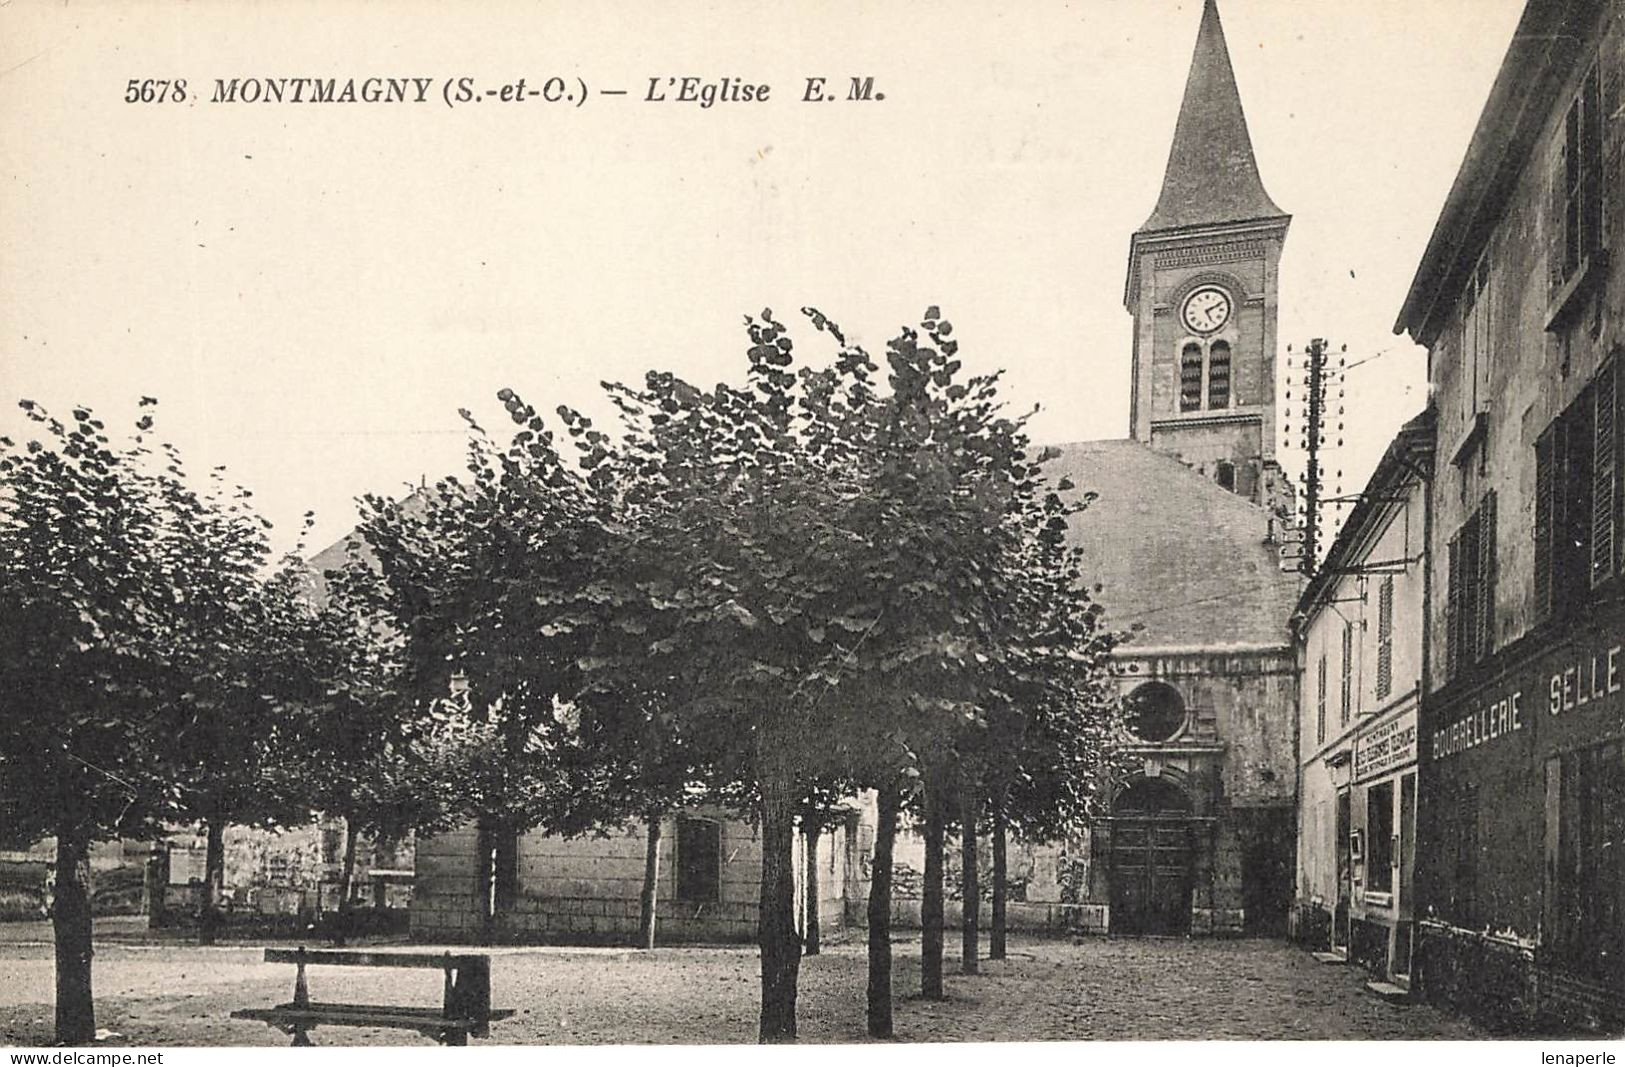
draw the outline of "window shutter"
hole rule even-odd
[[[1195,344],[1188,344],[1184,348],[1181,359],[1180,382],[1180,403],[1182,411],[1196,410],[1201,406],[1203,394],[1203,358],[1201,348]]]
[[[1566,135],[1560,131],[1553,143],[1548,164],[1549,184],[1549,201],[1547,217],[1546,247],[1548,270],[1549,298],[1555,295],[1567,279],[1566,252],[1566,221],[1568,202],[1568,165]]]
[[[1601,110],[1601,92],[1598,69],[1594,65],[1584,78],[1578,104],[1580,111],[1578,194],[1580,199],[1580,226],[1582,235],[1579,252],[1582,257],[1600,248],[1602,205],[1606,193],[1602,181],[1603,145],[1603,116]]]
[[[1590,569],[1591,584],[1595,585],[1609,578],[1614,572],[1616,495],[1618,475],[1616,430],[1617,414],[1617,365],[1611,362],[1598,373],[1594,391],[1595,406],[1592,480],[1591,548]]]
[[[1594,450],[1596,409],[1593,383],[1588,385],[1563,416],[1559,440],[1565,448],[1560,473],[1561,481],[1554,510],[1560,524],[1554,534],[1554,612],[1567,614],[1585,600],[1590,588],[1591,543],[1593,528]]]
[[[1535,608],[1537,620],[1550,616],[1553,607],[1554,563],[1553,543],[1556,524],[1555,509],[1558,479],[1556,469],[1558,428],[1555,423],[1536,442],[1536,471],[1534,537],[1534,574]]]
[[[1602,173],[1618,175],[1625,166],[1625,19],[1615,18],[1602,44],[1598,68],[1601,73]],[[1603,196],[1600,239],[1602,247],[1611,249],[1618,239],[1625,202],[1616,182],[1601,189]]]
[[[1458,535],[1448,541],[1448,564],[1446,614],[1446,664],[1447,676],[1453,678],[1459,673],[1461,654],[1461,621],[1460,616],[1462,577],[1461,572],[1461,555]]]
[[[1378,607],[1378,657],[1376,687],[1376,695],[1379,700],[1385,699],[1392,691],[1393,609],[1394,577],[1390,575],[1384,578],[1379,588]]]
[[[1492,490],[1485,494],[1479,510],[1476,588],[1476,614],[1477,618],[1472,655],[1473,660],[1482,659],[1492,651],[1494,644],[1494,598],[1496,579],[1495,537],[1496,521],[1496,493]]]
[[[1317,670],[1317,742],[1323,742],[1326,734],[1326,703],[1327,681],[1327,657],[1323,652],[1318,659]]]
[[[1340,697],[1340,720],[1342,725],[1347,725],[1351,718],[1352,706],[1352,684],[1353,632],[1352,623],[1345,621],[1342,636],[1342,667]]]

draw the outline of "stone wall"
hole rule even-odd
[[[517,943],[631,943],[638,933],[646,849],[646,827],[636,825],[601,836],[562,838],[535,831],[520,838],[514,898],[489,921],[493,941]],[[659,844],[657,940],[663,943],[753,941],[759,913],[761,850],[760,833],[750,823],[718,816],[721,838],[719,893],[716,900],[678,900],[676,820],[667,820]],[[481,899],[476,829],[471,825],[418,842],[416,889],[412,906],[412,934],[419,941],[478,941],[487,933]],[[818,851],[821,930],[827,938],[848,922],[853,887],[868,888],[855,871],[855,841],[843,827],[822,835]],[[801,895],[807,858],[799,844],[794,861],[798,877],[798,908],[806,906]]]

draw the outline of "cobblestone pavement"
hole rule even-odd
[[[1467,1023],[1421,1005],[1394,1005],[1363,991],[1361,971],[1318,963],[1300,949],[1273,941],[1087,940],[1082,943],[1017,939],[1006,962],[984,961],[981,976],[957,975],[957,955],[950,965],[945,1002],[918,1000],[918,940],[896,945],[897,1036],[911,1041],[1466,1038],[1486,1037]],[[753,947],[663,948],[655,951],[525,948],[493,950],[494,1003],[519,1010],[514,1018],[493,1025],[492,1043],[706,1043],[754,1041],[757,1005],[757,960]],[[99,1025],[121,1034],[108,1045],[282,1045],[288,1038],[262,1024],[229,1019],[231,1009],[285,1002],[291,991],[292,967],[263,964],[257,946],[199,947],[165,943],[108,943],[99,947],[94,968]],[[799,1007],[800,1036],[807,1041],[864,1041],[864,946],[850,941],[803,962]],[[52,966],[50,945],[0,935],[0,1044],[40,1045],[50,1041]],[[358,1002],[438,1004],[438,972],[317,968],[310,971],[313,997]],[[322,1029],[313,1036],[319,1045],[424,1044],[424,1039],[398,1030]]]

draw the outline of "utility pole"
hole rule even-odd
[[[1343,446],[1343,383],[1346,346],[1341,349],[1334,364],[1326,338],[1314,338],[1303,353],[1302,430],[1297,440],[1305,455],[1305,467],[1298,479],[1303,489],[1298,509],[1304,544],[1297,568],[1306,575],[1313,574],[1317,566],[1321,544],[1321,508],[1325,502],[1326,472],[1323,456],[1328,450],[1328,429],[1335,424],[1332,449]],[[1294,442],[1291,428],[1293,379],[1291,350],[1289,345],[1286,403],[1284,409],[1283,428],[1289,448]],[[1345,502],[1337,498],[1339,508]],[[1338,484],[1333,493],[1342,491]]]

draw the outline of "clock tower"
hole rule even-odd
[[[1131,239],[1124,303],[1134,319],[1130,436],[1193,467],[1225,488],[1262,505],[1272,503],[1284,486],[1275,455],[1277,267],[1290,219],[1269,197],[1260,179],[1215,0],[1206,0],[1160,195],[1152,213]]]

